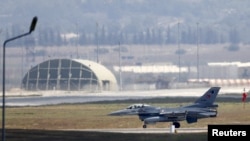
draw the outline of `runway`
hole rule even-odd
[[[121,133],[134,133],[143,134],[164,133],[198,133],[207,132],[207,128],[179,128],[174,131],[174,132],[169,128],[145,128],[147,129],[139,128],[116,128],[114,129],[78,129],[80,130],[72,129],[68,129],[65,131],[78,131],[95,132],[104,132]]]
[[[78,91],[71,91],[73,92],[65,91],[48,91],[22,92],[18,92],[14,93],[8,92],[6,94],[6,101],[5,105],[8,106],[33,106],[52,105],[61,104],[66,103],[64,104],[81,103],[94,102],[103,101],[107,101],[137,99],[148,99],[152,98],[171,97],[196,97],[200,96],[207,91],[208,88],[197,88],[193,89],[172,89],[160,90],[138,91],[107,92],[89,93]],[[231,93],[237,93],[241,94],[242,90],[242,88],[222,88],[220,91],[218,96],[226,96],[226,94]],[[0,105],[2,105],[2,100],[0,100]],[[240,95],[236,97],[241,97],[241,95]]]

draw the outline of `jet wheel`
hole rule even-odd
[[[180,123],[178,122],[173,122],[173,124],[175,127],[176,128],[180,128]]]
[[[144,123],[143,128],[147,128],[147,125],[145,124]]]

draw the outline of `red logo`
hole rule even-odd
[[[214,91],[211,91],[210,93],[206,95],[207,99],[210,99],[211,98],[211,94],[214,94]]]
[[[210,93],[209,95],[208,93],[206,97],[209,99],[211,97]]]

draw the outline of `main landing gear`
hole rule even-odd
[[[180,123],[178,122],[173,122],[173,124],[175,127],[176,128],[180,128]]]

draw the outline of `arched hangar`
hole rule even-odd
[[[71,90],[76,91],[74,90],[85,91],[101,91],[103,90],[112,91],[117,89],[117,82],[115,77],[112,72],[102,65],[92,61],[87,60],[75,59],[51,59],[53,60],[48,60],[37,65],[32,68],[27,72],[22,80],[22,87],[26,90]]]

